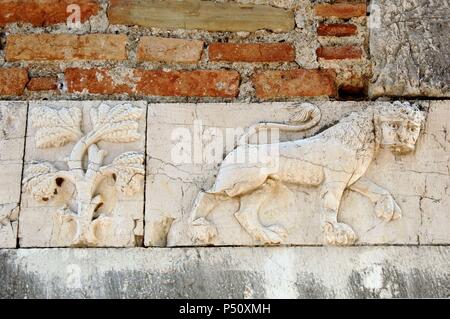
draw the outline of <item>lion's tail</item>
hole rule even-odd
[[[288,124],[265,122],[259,123],[249,127],[244,135],[240,138],[238,142],[238,146],[248,144],[251,137],[257,133],[262,130],[277,129],[281,131],[292,132],[299,132],[307,130],[317,125],[321,118],[321,112],[319,108],[312,104],[308,103],[302,103],[300,106],[300,110],[288,121],[294,124]]]

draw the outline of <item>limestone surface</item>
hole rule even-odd
[[[450,268],[448,262],[450,247],[417,247],[347,247],[343,248],[309,247],[263,248],[230,247],[226,248],[128,249],[40,249],[0,250],[0,284],[0,298],[195,298],[230,298],[234,299],[249,298],[448,298]]]
[[[21,183],[22,171],[23,164],[22,163],[27,112],[27,104],[24,102],[5,102],[0,102],[0,170],[1,174],[0,183],[0,248],[15,248],[16,244]]]
[[[373,66],[374,75],[368,92],[372,97],[387,96],[415,96],[450,97],[450,70],[448,61],[450,60],[450,40],[448,36],[450,29],[449,21],[450,7],[449,1],[413,0],[394,1],[384,0],[373,0],[371,7],[370,38],[370,50]]]
[[[29,109],[28,126],[22,194],[22,208],[20,214],[20,230],[19,235],[21,247],[111,246],[116,247],[140,246],[143,234],[143,197],[145,122],[145,102],[112,102],[108,101],[88,102],[77,102],[59,101],[57,102],[31,102]]]

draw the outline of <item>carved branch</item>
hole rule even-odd
[[[70,170],[76,172],[80,177],[84,176],[83,165],[83,159],[90,146],[98,142],[101,137],[101,133],[97,131],[92,131],[86,135],[81,138],[75,145],[70,155],[69,159],[67,163]]]

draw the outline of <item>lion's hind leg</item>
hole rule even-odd
[[[217,237],[217,229],[211,222],[207,220],[207,217],[211,211],[215,209],[219,204],[221,200],[221,195],[201,191],[198,195],[194,203],[190,218],[190,223],[193,240],[195,242],[205,244],[210,244],[213,239]]]
[[[277,225],[265,226],[260,223],[259,216],[260,207],[266,202],[272,199],[270,195],[272,193],[275,181],[269,179],[261,188],[247,195],[242,196],[240,200],[240,207],[239,211],[235,213],[235,216],[241,225],[253,239],[260,241],[265,244],[280,244],[287,233],[283,226]]]

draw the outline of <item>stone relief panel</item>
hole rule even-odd
[[[21,247],[127,247],[140,245],[143,237],[143,194],[146,102],[118,102],[106,101],[70,102],[66,101],[50,102],[30,102],[25,156],[19,238]]]
[[[447,188],[448,184],[448,156],[443,148],[448,143],[443,136],[443,128],[436,132],[426,124],[427,110],[431,109],[429,121],[437,121],[444,108],[437,111],[426,102],[411,105],[407,102],[381,103],[326,102],[315,105],[306,103],[296,105],[291,103],[249,104],[149,105],[147,139],[147,172],[145,245],[154,246],[295,244],[302,245],[329,244],[333,245],[370,244],[417,244],[426,233],[428,238],[449,236],[440,231],[431,235],[424,221],[431,210],[436,212],[429,219],[448,220]],[[425,192],[431,181],[442,192],[434,197]],[[424,207],[424,196],[432,198],[428,207]]]
[[[5,101],[0,103],[0,170],[1,174],[0,183],[0,248],[15,248],[17,239],[18,219],[20,196],[20,189],[22,170],[22,163],[24,147],[24,139],[26,126],[27,106],[26,102],[9,102]]]

